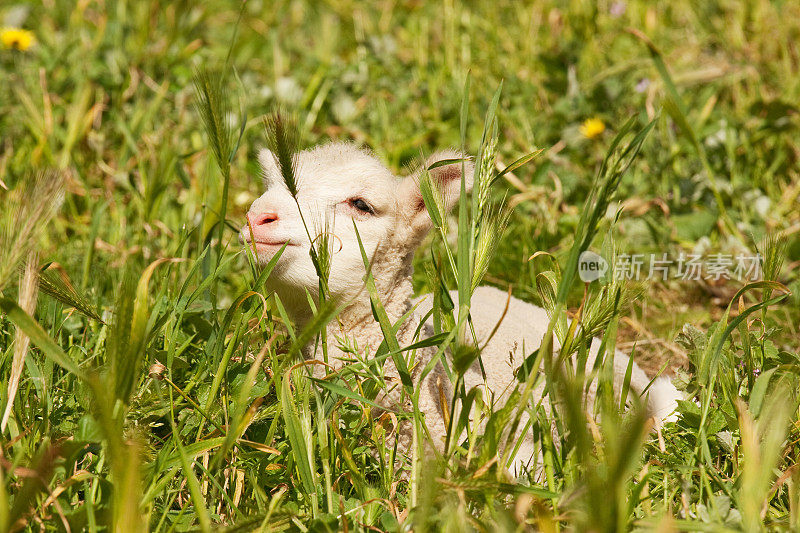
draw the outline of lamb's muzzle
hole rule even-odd
[[[373,353],[384,339],[379,325],[373,318],[368,296],[362,291],[365,270],[354,222],[370,262],[377,290],[391,322],[396,323],[416,302],[420,304],[399,329],[397,337],[401,346],[412,344],[422,316],[431,308],[431,297],[412,302],[412,262],[415,249],[432,226],[419,189],[419,174],[398,179],[371,154],[348,144],[332,143],[299,153],[297,157],[298,196],[294,199],[282,181],[273,155],[265,150],[259,155],[267,191],[253,203],[239,237],[252,248],[253,243],[260,263],[269,261],[284,242],[288,244],[267,282],[267,288],[276,292],[293,320],[301,326],[312,317],[305,291],[316,297],[319,284],[309,253],[310,242],[302,220],[315,226],[309,229],[314,237],[327,223],[337,245],[333,250],[329,284],[330,295],[347,306],[328,328],[328,354],[334,369],[346,364],[336,337],[351,338],[363,353]],[[550,321],[545,310],[514,298],[508,301],[506,293],[489,287],[479,287],[473,295],[471,314],[478,342],[483,345],[499,322],[498,329],[482,351],[485,380],[476,363],[464,376],[467,387],[480,386],[501,400],[515,384],[514,371],[540,343]],[[428,426],[434,445],[441,448],[446,432],[440,388],[448,389],[446,374],[440,363],[420,384],[419,407]],[[447,209],[457,201],[463,171],[470,190],[473,165],[454,150],[436,153],[425,162],[428,169],[435,161],[461,160],[429,170],[442,193]],[[649,388],[647,404],[651,415],[670,420],[680,394],[668,379],[659,379]],[[430,348],[418,350],[416,364],[412,366],[412,379],[420,380],[420,371],[436,351]],[[635,363],[630,387],[640,395],[651,381]],[[627,355],[615,352],[615,384],[621,385],[628,363]],[[528,463],[533,446],[522,446],[514,463]],[[390,358],[384,368],[387,378],[399,377]],[[384,403],[409,407],[397,397],[382,397]],[[588,365],[590,369],[598,348],[594,342]],[[433,333],[429,323],[421,328],[425,336]],[[400,444],[409,442],[408,435],[400,435]],[[533,392],[541,397],[542,389]]]

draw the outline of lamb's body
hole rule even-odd
[[[484,400],[498,408],[504,405],[510,394],[518,384],[515,373],[526,357],[539,347],[546,333],[550,319],[544,309],[515,298],[494,287],[480,286],[472,294],[471,317],[476,340],[482,348],[480,364],[477,360],[463,376],[467,390],[478,387],[483,391]],[[439,363],[421,385],[418,406],[424,417],[433,445],[441,451],[447,432],[444,414],[449,407],[441,401],[450,402],[452,387],[443,368]],[[640,394],[648,387],[647,408],[649,414],[658,419],[670,419],[679,393],[667,378],[660,378],[650,386],[650,378],[633,362],[630,385],[633,392]],[[328,327],[330,365],[335,369],[341,368],[352,357],[340,351],[338,341],[343,335],[355,340],[360,350],[373,353],[383,339],[379,325],[369,318],[357,328],[358,333],[353,336],[354,328],[335,324]],[[434,335],[431,319],[418,329],[421,318],[427,315],[432,306],[431,294],[409,300],[394,312],[415,309],[400,331],[397,338],[403,346]],[[412,407],[410,401],[401,402],[399,374],[390,359],[385,363],[384,371],[389,380],[395,383],[394,393],[379,399],[389,409],[410,411]],[[515,473],[520,472],[520,467],[529,465],[535,450],[531,436],[527,435],[523,440],[516,457],[511,458],[509,465]],[[420,372],[435,354],[436,348],[416,349],[412,372],[413,382],[418,383]],[[629,362],[628,356],[617,350],[614,359],[614,379],[616,392],[620,390]],[[401,450],[407,451],[411,441],[410,424],[401,424],[399,442]],[[592,368],[599,348],[599,342],[596,338],[591,347],[586,368]],[[531,399],[535,404],[543,397],[545,385],[543,381],[532,392]],[[458,307],[458,291],[451,291],[450,296]],[[549,404],[545,401],[542,406],[549,412]],[[555,349],[559,348],[558,341],[554,339]],[[522,416],[523,427],[528,417]],[[310,346],[308,357],[313,356]]]
[[[396,334],[401,347],[434,334],[431,323],[418,328],[421,319],[431,307],[431,297],[412,300],[411,274],[414,250],[431,226],[415,178],[396,179],[373,157],[349,145],[331,144],[299,154],[297,173],[301,180],[297,204],[282,185],[274,158],[267,152],[260,157],[269,190],[250,207],[249,225],[242,229],[241,238],[255,246],[260,262],[267,262],[285,241],[289,243],[267,285],[278,294],[293,319],[301,325],[311,317],[303,294],[307,291],[314,295],[319,284],[308,256],[308,240],[302,227],[297,207],[304,211],[306,220],[335,220],[333,231],[341,247],[333,256],[329,285],[332,297],[347,304],[345,310],[328,327],[328,355],[332,368],[341,368],[351,357],[340,350],[338,339],[345,337],[355,342],[362,353],[374,353],[384,338],[378,323],[374,320],[369,299],[361,289],[364,267],[352,223],[357,223],[364,248],[370,259],[377,292],[390,320],[395,323],[416,305]],[[485,381],[478,362],[464,375],[466,388],[483,387],[488,400],[500,407],[515,384],[515,371],[541,343],[550,321],[545,311],[490,287],[479,287],[472,296],[471,317],[478,343],[485,346],[481,353]],[[452,388],[440,363],[420,384],[421,369],[434,356],[435,348],[417,349],[411,375],[420,386],[419,407],[430,433],[433,446],[441,449],[446,432],[444,415]],[[678,393],[669,381],[662,378],[649,389],[647,405],[651,415],[664,419],[672,413]],[[430,172],[452,204],[452,193],[460,187],[461,163],[440,166]],[[399,374],[390,358],[383,367],[386,376],[397,383],[395,390],[377,399],[389,409],[410,409],[410,401],[400,394]],[[614,358],[614,374],[617,391],[628,366],[628,357],[617,351]],[[630,389],[641,394],[651,381],[634,363]],[[532,458],[533,445],[525,438],[513,464],[526,463]],[[398,441],[404,449],[410,444],[410,428],[402,424]],[[457,158],[458,153],[439,153],[432,161]],[[599,343],[594,341],[587,366],[591,368]],[[534,401],[542,398],[543,385],[532,392]]]
[[[540,346],[548,327],[550,319],[546,310],[513,297],[509,298],[507,293],[493,287],[482,286],[477,288],[472,297],[471,315],[476,337],[482,346],[489,340],[482,352],[485,376],[485,388],[499,398],[504,398],[514,383],[513,373],[520,367],[524,359]],[[668,420],[676,406],[675,401],[680,395],[667,378],[659,378],[650,386],[647,405],[649,414],[661,420]],[[629,357],[617,349],[614,358],[615,389],[620,390],[629,362]],[[651,380],[634,361],[631,376],[631,389],[640,395],[650,384]],[[465,374],[467,388],[484,385],[482,373],[477,363]],[[599,340],[595,339],[591,346],[586,369],[592,369],[599,347]],[[431,298],[422,297],[417,312],[425,315],[431,308]],[[545,385],[541,385],[534,393],[534,397],[540,398]],[[458,299],[457,291],[451,291],[451,297],[457,305]],[[555,350],[559,348],[558,340],[554,339]]]

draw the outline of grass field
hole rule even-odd
[[[800,48],[800,4],[788,1],[590,1],[488,2],[221,1],[11,0],[0,5],[0,309],[0,531],[205,531],[340,530],[745,531],[800,530],[800,399]],[[498,443],[476,435],[442,459],[400,458],[393,467],[374,451],[386,429],[372,420],[352,378],[331,389],[311,384],[294,366],[297,346],[236,238],[248,206],[262,192],[254,153],[266,143],[261,118],[280,107],[296,115],[305,147],[329,140],[350,140],[370,148],[397,174],[438,148],[462,146],[462,117],[466,151],[477,155],[492,98],[503,83],[497,107],[496,171],[541,148],[541,154],[496,181],[489,199],[513,208],[484,280],[563,316],[596,309],[599,335],[634,356],[651,375],[665,370],[687,394],[676,422],[650,432],[640,409],[621,409],[610,394],[600,394],[597,406],[581,405],[582,378],[546,375],[560,399],[551,416],[532,406],[544,467],[514,480],[492,461]],[[423,265],[467,241],[462,233],[451,243],[431,237],[417,256],[415,285],[420,293],[457,281],[457,272],[430,279]],[[627,123],[635,131],[651,128],[626,174],[614,177],[602,163]],[[582,284],[574,271],[584,242],[625,278],[610,285]],[[201,117],[208,110],[218,113],[231,136],[218,159],[214,156],[215,137]],[[753,256],[760,258],[758,276],[722,276]],[[652,257],[670,260],[670,270],[649,275]],[[699,276],[688,275],[681,257],[704,264]],[[586,425],[585,408],[600,410],[601,422]],[[639,279],[627,266],[643,258]],[[212,90],[203,104],[203,79]]]

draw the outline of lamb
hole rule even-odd
[[[277,293],[291,319],[301,327],[313,317],[305,291],[316,297],[319,285],[317,274],[308,253],[310,244],[300,212],[306,221],[328,220],[333,224],[328,230],[335,236],[329,283],[330,295],[345,306],[338,318],[327,326],[329,364],[335,369],[342,368],[353,355],[341,351],[340,338],[353,339],[361,353],[373,353],[384,338],[364,289],[365,268],[354,224],[370,262],[377,292],[392,324],[414,309],[398,329],[397,338],[402,347],[413,343],[422,318],[432,306],[431,297],[412,298],[412,262],[415,251],[432,225],[419,188],[419,175],[396,178],[375,156],[348,143],[330,143],[295,154],[299,189],[295,201],[282,179],[274,154],[265,148],[258,154],[267,192],[253,202],[239,238],[256,253],[259,263],[266,264],[286,243],[286,247],[267,282],[267,288]],[[465,374],[465,387],[481,386],[501,404],[515,383],[514,371],[541,342],[550,321],[546,311],[491,287],[478,287],[473,295],[471,313],[477,339],[481,346],[491,337],[482,352],[485,380],[477,362]],[[444,413],[450,400],[441,393],[452,388],[440,363],[422,382],[418,406],[424,416],[433,445],[441,451],[446,430]],[[457,198],[464,169],[467,188],[471,188],[472,164],[464,161],[432,167],[429,172],[451,208]],[[667,378],[659,378],[648,390],[647,407],[650,415],[662,419],[670,418],[680,394]],[[509,465],[514,473],[532,460],[533,444],[526,438]],[[417,384],[421,370],[434,354],[435,348],[419,349],[410,375]],[[634,363],[630,389],[641,395],[651,379]],[[617,351],[614,367],[616,385],[622,384],[629,358]],[[410,409],[410,403],[397,394],[380,397],[377,401],[388,407]],[[442,151],[427,159],[425,169],[435,162],[462,158],[457,151]],[[407,450],[410,443],[410,429],[400,427],[399,445]],[[391,358],[383,366],[387,378],[400,380]],[[431,323],[421,325],[422,338],[433,335]],[[598,348],[596,341],[590,351],[590,366]],[[533,397],[544,394],[541,385]],[[311,357],[313,346],[308,347],[306,356]]]

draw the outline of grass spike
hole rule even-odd
[[[49,222],[59,209],[64,199],[63,176],[59,171],[46,170],[27,175],[13,191],[0,193],[0,197],[7,196],[3,200],[4,206],[13,206],[9,209],[3,208],[0,215],[0,285],[1,294],[9,282],[16,277],[15,273],[30,251],[35,248],[38,239],[47,227]]]
[[[263,122],[267,141],[267,146],[271,151],[279,169],[284,182],[292,196],[296,198],[298,191],[296,154],[299,150],[300,142],[300,133],[296,122],[293,117],[289,117],[277,110],[265,118]]]

